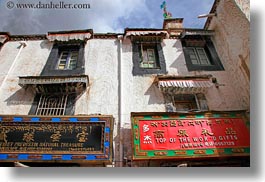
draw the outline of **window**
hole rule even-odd
[[[40,98],[36,112],[36,115],[64,115],[67,101],[68,95],[41,95]]]
[[[59,76],[76,75],[80,75],[85,73],[84,64],[85,66],[84,53],[84,44],[83,42],[77,43],[79,42],[68,42],[66,43],[55,43],[51,51],[47,61],[42,71],[41,76]]]
[[[198,110],[203,111],[208,110],[207,102],[205,98],[204,94],[200,93],[196,94],[179,94],[173,95],[169,94],[166,96],[169,102],[168,103],[166,106],[167,112],[182,111],[194,111]]]
[[[161,43],[160,41],[146,41],[143,40],[139,41],[134,41],[133,44],[133,75],[157,74],[166,74],[166,65],[164,57],[162,48]]]
[[[189,47],[187,48],[189,53],[189,54],[192,64],[197,65],[211,65],[211,64],[208,58],[204,49],[205,48],[195,47]]]
[[[62,51],[59,58],[58,65],[57,69],[62,70],[71,70],[75,69],[77,65],[78,55],[78,51],[74,50],[70,50],[66,51]]]
[[[195,97],[195,95],[187,94],[180,94],[172,96],[173,101],[173,105],[174,105],[176,110],[179,111],[183,111],[196,110],[198,109]]]
[[[198,37],[195,39],[183,39],[182,42],[185,59],[187,67],[189,71],[195,71],[200,70],[211,71],[224,70],[223,66],[218,56],[213,44],[209,38]]]
[[[29,112],[29,115],[41,115],[45,116],[50,115],[73,115],[74,113],[75,106],[75,102],[77,98],[77,94],[75,93],[67,93],[67,94],[63,92],[59,93],[55,92],[57,93],[39,93],[35,96],[33,104]]]
[[[140,58],[141,56],[140,61],[140,67],[143,68],[156,68],[160,67],[158,65],[158,61],[156,53],[157,53],[156,48],[156,46],[151,44],[152,45],[148,44],[150,45],[145,45],[141,43],[140,46]]]

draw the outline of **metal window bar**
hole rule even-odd
[[[201,109],[199,102],[199,101],[196,94],[193,94],[195,98],[196,105],[198,110],[202,110]]]
[[[64,115],[66,108],[68,97],[68,95],[41,95],[36,112],[36,115]]]

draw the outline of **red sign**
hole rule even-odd
[[[225,148],[246,147],[250,147],[250,137],[249,130],[244,123],[243,119],[237,118],[220,118],[216,119],[184,119],[174,120],[170,119],[166,120],[139,120],[140,144],[140,150],[173,150],[190,149]]]

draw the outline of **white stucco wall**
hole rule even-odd
[[[87,115],[91,114],[112,115],[115,121],[114,134],[114,138],[117,134],[118,112],[118,65],[118,59],[117,40],[113,39],[93,39],[88,41],[87,42],[85,48],[85,74],[89,76],[89,86],[86,92],[82,94],[80,98],[76,101],[75,115]]]
[[[0,111],[1,114],[16,114],[27,115],[31,107],[34,97],[33,93],[29,90],[25,90],[21,88],[18,84],[19,76],[36,76],[40,74],[47,60],[50,51],[52,47],[52,44],[45,40],[39,40],[35,41],[26,41],[26,47],[22,48],[19,55],[20,45],[20,41],[12,41],[5,43],[0,52],[0,60],[1,68],[0,66],[1,78],[6,82],[1,83],[0,96],[0,100],[1,104]],[[16,56],[17,57],[16,61],[15,60]]]
[[[107,40],[103,39],[92,39],[87,42],[85,49],[85,72],[89,77],[89,87],[87,91],[77,102],[75,114],[95,114],[97,113],[113,115],[117,116],[118,104],[118,68],[117,49],[116,40],[114,39]]]
[[[117,118],[118,104],[118,74],[117,43],[115,39],[111,39],[107,40],[103,39],[94,39],[88,41],[85,47],[85,72],[89,77],[89,86],[87,90],[76,102],[75,115],[83,114],[103,114],[112,115]],[[27,46],[22,49],[11,71],[9,72],[11,66],[15,58],[19,51],[19,41],[11,41],[6,43],[0,51],[0,64],[1,80],[4,80],[7,75],[7,77],[1,88],[0,103],[1,101],[0,114],[23,114],[27,115],[30,109],[34,96],[30,90],[23,90],[18,84],[19,76],[39,76],[48,59],[53,43],[46,40],[41,40],[39,41],[26,41]]]

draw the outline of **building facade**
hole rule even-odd
[[[96,34],[91,30],[49,32],[45,35],[10,35],[4,32],[0,33],[1,50],[0,55],[1,73],[0,86],[1,142],[0,159],[3,165],[15,161],[20,161],[32,165],[62,165],[130,167],[163,166],[250,166],[250,136],[249,132],[250,92],[249,84],[250,80],[249,17],[249,1],[230,1],[226,2],[217,0],[214,3],[209,16],[203,29],[183,28],[183,18],[165,18],[162,29],[136,28],[126,28],[123,33]]]

